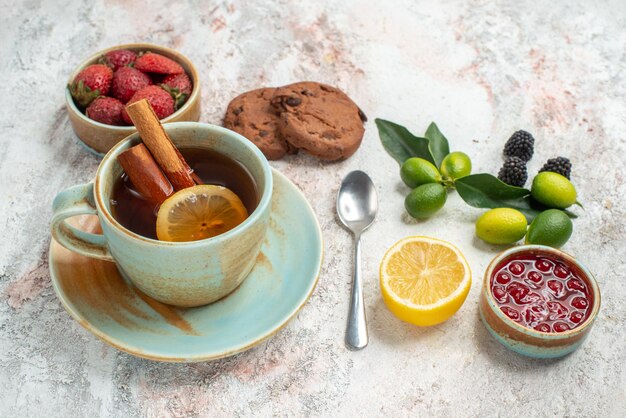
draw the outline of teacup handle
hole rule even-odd
[[[110,261],[114,261],[106,243],[106,239],[103,235],[90,233],[82,231],[68,224],[65,220],[74,216],[90,214],[97,214],[93,191],[94,186],[92,182],[82,185],[74,186],[59,193],[55,198],[53,204],[53,214],[51,226],[51,233],[54,239],[64,247],[72,251],[90,257]]]

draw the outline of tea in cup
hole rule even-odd
[[[143,292],[159,301],[176,306],[189,307],[204,305],[226,296],[238,287],[253,268],[268,226],[272,192],[272,172],[266,158],[253,144],[239,134],[217,126],[192,122],[164,124],[164,129],[194,172],[204,183],[220,186],[232,191],[240,201],[246,216],[243,221],[232,228],[209,238],[183,242],[157,240],[157,206],[139,197],[133,186],[124,175],[117,156],[140,143],[139,133],[133,134],[114,147],[103,159],[97,171],[94,182],[70,188],[58,194],[53,203],[52,235],[64,247],[87,256],[115,262],[121,274]],[[102,235],[88,233],[75,228],[65,221],[69,217],[85,214],[97,214],[103,231]],[[212,227],[219,228],[224,226],[217,222]]]

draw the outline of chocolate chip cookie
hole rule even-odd
[[[276,89],[271,100],[272,105],[280,115],[280,121],[278,129],[284,139],[293,146],[305,150],[321,159],[330,161],[348,158],[356,151],[362,140],[364,133],[363,121],[367,120],[356,104],[344,93],[338,89],[324,84],[313,82],[299,82]]]
[[[278,129],[280,117],[276,110],[271,106],[270,102],[277,88],[261,88],[240,94],[229,103],[224,119],[224,127],[239,133],[255,144],[270,161],[282,158],[286,153],[292,153],[296,151],[283,138]]]

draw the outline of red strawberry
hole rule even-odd
[[[185,73],[177,74],[168,75],[161,83],[165,85],[172,89],[177,89],[181,93],[189,95],[192,90],[192,84],[190,78]]]
[[[174,101],[169,93],[159,86],[155,85],[150,85],[136,92],[126,105],[146,98],[154,110],[158,118],[162,119],[174,113]],[[132,124],[132,121],[125,109],[122,112],[122,117],[127,123]]]
[[[171,94],[175,102],[175,108],[178,109],[185,103],[192,90],[192,84],[190,79],[185,72],[180,74],[176,74],[168,75],[163,81],[161,85],[167,92]]]
[[[129,50],[116,50],[108,52],[100,59],[100,63],[107,65],[115,71],[122,67],[132,63],[137,59],[137,54]]]
[[[132,67],[120,67],[113,75],[111,91],[112,96],[124,103],[128,102],[135,93],[145,87],[152,84],[150,77],[144,73]]]
[[[110,89],[113,73],[108,66],[100,64],[93,64],[82,70],[75,78],[69,87],[72,96],[79,106],[86,107],[97,97],[103,95],[107,95]]]
[[[86,112],[87,117],[98,122],[110,125],[126,125],[126,124],[122,117],[122,112],[124,109],[124,104],[118,100],[114,98],[101,96],[92,101],[92,103],[87,107]]]
[[[135,62],[135,68],[143,72],[166,74],[177,74],[184,73],[184,69],[178,63],[171,59],[156,53],[147,52],[137,58]]]

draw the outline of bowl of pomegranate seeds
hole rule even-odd
[[[105,153],[118,142],[133,133],[135,129],[125,110],[127,104],[147,98],[162,123],[182,121],[198,121],[200,116],[200,89],[197,71],[190,60],[173,49],[150,44],[128,44],[114,47],[98,52],[80,64],[69,79],[66,91],[66,105],[72,126],[77,136],[89,149],[98,153]]]
[[[577,349],[588,335],[600,308],[601,297],[599,288],[593,276],[583,265],[570,255],[554,248],[538,245],[526,245],[508,249],[494,258],[485,273],[479,306],[481,318],[488,331],[501,343],[508,348],[518,353],[535,358],[554,358],[566,355]]]

